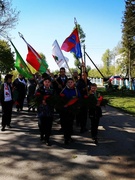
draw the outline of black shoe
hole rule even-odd
[[[69,145],[69,141],[67,140],[65,140],[64,143],[65,145]]]
[[[41,135],[40,140],[43,141],[44,140],[44,136]]]
[[[5,131],[5,127],[2,127],[1,131]]]
[[[8,128],[12,128],[12,126],[11,125],[7,125]]]
[[[63,128],[60,128],[59,131],[59,133],[63,133]]]
[[[98,143],[98,139],[96,138],[94,142],[97,146]]]
[[[75,142],[75,140],[71,138],[70,137],[69,142]]]
[[[95,144],[98,144],[98,140],[96,138],[95,140]]]
[[[28,108],[28,112],[30,112],[30,108]]]
[[[45,144],[48,146],[51,146],[51,144],[49,140],[45,140]]]
[[[80,133],[84,133],[88,131],[88,129],[86,128],[81,128]]]
[[[98,144],[98,138],[96,137],[92,137],[92,139],[93,139],[95,144]]]

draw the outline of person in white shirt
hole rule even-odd
[[[11,121],[12,109],[13,105],[13,101],[12,86],[12,76],[14,75],[10,74],[8,74],[5,76],[5,80],[4,82],[1,86],[0,95],[0,99],[2,107],[2,127],[1,131],[5,131],[5,127],[8,126],[10,128],[11,128],[11,124],[10,126]]]

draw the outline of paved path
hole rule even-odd
[[[99,142],[98,146],[95,145],[90,137],[90,132],[86,132],[85,134],[79,134],[79,129],[75,128],[75,135],[73,136],[76,141],[68,146],[68,147],[63,144],[63,136],[59,134],[59,125],[56,120],[53,125],[52,146],[49,147],[39,141],[39,133],[37,123],[36,113],[28,113],[26,110],[18,113],[14,111],[12,121],[13,129],[8,129],[4,132],[0,131],[0,180],[105,180],[135,180],[135,117],[128,115],[108,106],[103,110],[104,112],[100,122],[99,131]]]

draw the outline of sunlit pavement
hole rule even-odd
[[[108,106],[103,109],[103,116],[100,121],[99,132],[99,142],[96,146],[91,138],[90,129],[90,122],[88,121],[87,127],[90,130],[83,134],[79,134],[79,127],[74,126],[74,133],[73,138],[75,141],[68,146],[64,145],[63,136],[59,131],[60,127],[58,116],[55,117],[51,139],[52,146],[46,146],[45,143],[40,141],[36,112],[27,112],[27,108],[25,106],[24,111],[18,112],[13,107],[12,126],[11,130],[7,128],[4,132],[0,131],[0,180],[88,180],[105,180],[103,179],[112,180],[130,180],[135,179],[135,117],[126,114]],[[0,117],[1,115],[1,107],[0,109]]]

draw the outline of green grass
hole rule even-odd
[[[98,92],[99,90],[102,95],[103,95],[104,99],[107,99],[108,101],[108,105],[110,105],[114,107],[118,108],[130,114],[135,115],[135,91],[125,90],[121,91],[123,90],[110,91],[106,91],[105,88],[98,88]]]

